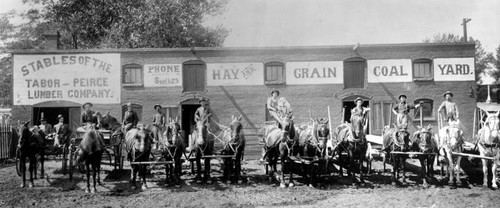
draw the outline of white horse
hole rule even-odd
[[[499,124],[499,117],[500,111],[495,113],[487,113],[487,117],[483,126],[478,133],[478,144],[480,155],[484,157],[493,157],[494,159],[492,166],[492,188],[497,189],[498,187],[496,183],[497,179],[496,172],[498,163],[500,162],[500,147]],[[488,159],[482,159],[483,171],[483,186],[487,188],[488,170]]]
[[[436,138],[439,149],[440,156],[444,157],[445,162],[448,168],[447,175],[449,178],[449,185],[453,184],[455,187],[460,181],[460,166],[461,156],[453,156],[451,152],[457,152],[459,153],[463,151],[462,145],[464,142],[463,136],[463,132],[460,128],[459,121],[451,121],[449,126],[446,126],[439,130],[438,137]]]

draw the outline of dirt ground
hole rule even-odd
[[[319,180],[320,184],[313,188],[304,184],[302,178],[297,176],[296,187],[280,188],[277,182],[270,183],[264,173],[263,166],[258,164],[257,160],[245,161],[243,169],[246,180],[243,184],[227,184],[219,180],[210,185],[195,183],[194,178],[186,164],[182,178],[184,182],[182,188],[176,188],[165,183],[165,174],[160,170],[153,170],[147,181],[149,189],[132,191],[128,182],[130,171],[128,165],[122,172],[111,172],[111,166],[104,165],[101,173],[102,185],[98,187],[98,194],[88,194],[84,192],[85,182],[82,174],[75,172],[75,179],[71,182],[67,175],[63,175],[60,170],[61,164],[59,160],[51,160],[45,163],[47,176],[43,179],[35,180],[35,188],[19,188],[21,178],[16,174],[15,165],[11,160],[0,164],[0,207],[167,207],[318,207],[499,207],[500,201],[500,191],[479,186],[482,182],[482,174],[478,165],[468,163],[464,165],[464,170],[468,170],[462,177],[462,186],[455,188],[450,188],[441,176],[436,175],[432,187],[424,188],[416,183],[421,181],[416,174],[418,170],[417,160],[409,160],[408,171],[408,183],[405,187],[401,185],[394,187],[390,182],[391,177],[390,172],[382,172],[382,166],[380,161],[376,161],[373,166],[374,172],[366,178],[366,184],[353,187],[350,180],[335,173],[330,177],[324,177]],[[214,160],[213,175],[216,179],[221,176],[218,163]]]

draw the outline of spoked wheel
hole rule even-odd
[[[16,148],[16,171],[19,177],[20,175],[21,177],[21,152],[19,148]]]
[[[73,149],[73,145],[71,143],[70,146],[68,148],[69,165],[69,179],[72,180],[73,178],[74,169],[75,161],[74,162],[76,155],[76,150],[75,152],[71,149]]]

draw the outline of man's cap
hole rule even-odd
[[[162,106],[160,104],[155,104],[154,107],[155,111],[156,110],[158,106],[161,110]]]
[[[446,97],[447,93],[448,94],[452,97],[453,97],[453,93],[449,91],[446,91],[443,96]]]
[[[132,102],[131,104],[130,102],[126,104],[126,106],[130,106],[131,108],[132,104]]]
[[[62,114],[59,114],[57,117],[57,119],[64,118]]]
[[[93,107],[93,104],[91,102],[87,102],[85,103],[81,106],[85,108],[86,105],[90,105],[90,107]]]
[[[362,100],[360,101],[364,102],[362,98],[358,97],[354,100],[354,103],[357,103],[358,100]]]
[[[407,96],[403,94],[399,95],[398,99],[401,99],[401,97],[407,98]]]
[[[280,92],[279,91],[275,89],[276,90],[272,90],[271,92],[271,96],[275,91],[279,96]]]

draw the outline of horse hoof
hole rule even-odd
[[[131,186],[132,191],[133,190],[136,190],[138,188],[135,186]]]
[[[196,180],[197,185],[198,184],[201,184],[202,182],[202,180]]]
[[[91,193],[90,188],[86,188],[88,189],[85,189],[85,193],[90,193],[90,191]]]
[[[237,183],[241,185],[243,182],[243,180],[238,180]]]
[[[286,185],[284,183],[280,183],[280,188],[286,188]]]
[[[294,187],[294,183],[289,183],[289,187]]]
[[[97,193],[97,189],[95,188],[94,187],[91,191],[92,194]]]
[[[145,185],[142,185],[141,189],[143,190],[147,190],[148,188],[148,186],[144,184]]]
[[[20,188],[25,188],[26,187],[25,183],[22,183],[20,186]]]
[[[29,184],[29,188],[33,188],[34,187],[34,183],[32,182],[30,183]]]
[[[227,179],[226,184],[231,184],[231,182],[232,181],[228,180]]]
[[[311,188],[314,188],[313,184],[311,184],[307,185]]]
[[[207,179],[207,184],[212,184],[213,182],[210,178],[208,181]]]
[[[392,186],[396,186],[398,184],[394,181],[392,182],[391,183]]]
[[[181,188],[182,186],[178,184],[177,185],[176,183],[175,188]]]
[[[497,190],[498,188],[499,187],[495,185],[494,187],[493,185],[491,189],[493,190]]]

